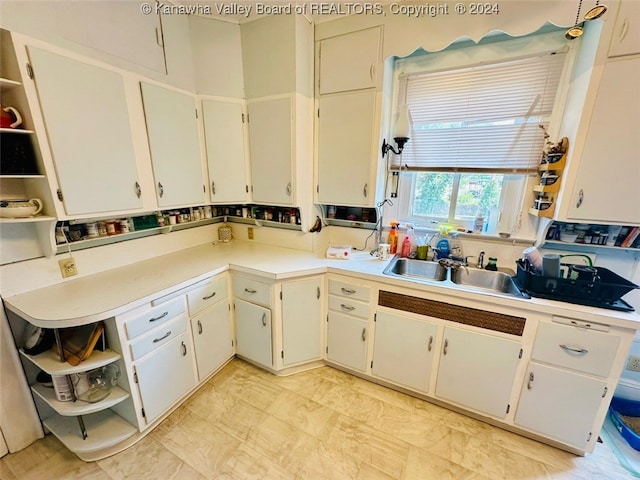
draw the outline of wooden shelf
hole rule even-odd
[[[552,163],[541,163],[538,168],[539,171],[544,171],[563,170],[565,166],[566,162],[566,152],[561,158],[561,159],[556,162]]]
[[[22,86],[22,83],[17,81],[12,80],[5,78],[0,78],[0,91],[7,91],[13,89],[14,87],[18,87]]]
[[[560,179],[560,177],[554,184],[550,185],[536,185],[533,187],[533,191],[539,193],[556,193],[559,191]]]
[[[534,207],[529,208],[528,213],[536,217],[553,218],[555,212],[555,208],[557,200],[556,195],[559,191],[562,178],[563,171],[566,164],[566,159],[569,146],[569,140],[565,137],[557,144],[562,146],[564,151],[558,161],[551,163],[541,163],[538,167],[538,172],[541,174],[540,181],[544,172],[554,172],[557,176],[555,183],[548,185],[538,184],[532,187],[532,191],[534,195],[534,205],[537,204],[535,200],[543,196],[548,197],[548,201],[552,203],[547,209],[541,210]]]
[[[111,388],[108,396],[100,402],[90,403],[79,400],[75,401],[59,401],[55,395],[54,389],[50,387],[46,387],[40,384],[35,384],[30,388],[33,392],[55,410],[59,415],[66,416],[88,415],[94,413],[107,409],[125,400],[130,397],[129,393],[118,386]]]
[[[17,128],[0,128],[0,133],[21,134],[31,134],[36,133],[32,130],[29,130]]]
[[[76,418],[54,414],[42,422],[69,450],[75,453],[81,458],[88,456],[92,453],[109,448],[129,438],[137,433],[137,429],[110,409],[98,412],[83,417],[88,434],[87,438],[83,440]]]
[[[548,208],[544,210],[541,210],[533,208],[529,208],[529,209],[528,213],[532,215],[537,217],[541,217],[552,218],[555,210],[555,203]]]
[[[6,218],[0,217],[0,223],[23,223],[46,222],[56,222],[57,220],[55,217],[39,215],[39,216],[28,217],[12,218]]]
[[[89,358],[81,363],[77,366],[73,366],[66,362],[60,362],[57,352],[49,350],[34,356],[26,354],[21,348],[19,353],[29,360],[42,370],[49,374],[60,375],[80,373],[107,365],[122,358],[119,354],[111,350],[100,351],[95,349]]]
[[[20,174],[18,175],[0,175],[0,179],[42,179],[46,178],[45,175],[37,174]]]

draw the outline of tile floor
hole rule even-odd
[[[276,377],[236,358],[143,440],[120,454],[92,463],[82,462],[50,434],[21,452],[0,459],[0,480],[80,479],[87,480],[154,479],[367,479],[465,479],[516,479],[617,480],[634,478],[619,463],[607,445],[599,443],[592,454],[579,457],[508,432],[330,368],[324,367],[287,377]]]

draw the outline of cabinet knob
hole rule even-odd
[[[444,340],[443,351],[443,355],[445,355],[447,354],[448,346],[448,339],[446,339]]]
[[[578,199],[576,203],[576,208],[580,208],[583,202],[584,198],[584,192],[581,188],[578,194]]]
[[[290,181],[287,185],[286,190],[287,195],[290,196],[291,196],[292,190],[292,186]]]
[[[185,343],[183,342],[181,342],[182,356],[186,356],[187,354],[187,348]]]
[[[201,335],[203,331],[202,324],[200,320],[197,321],[198,329],[198,334]]]
[[[265,328],[267,326],[266,315],[266,313],[263,313],[262,318],[262,324]]]
[[[362,335],[361,337],[363,342],[365,342],[367,337],[366,332],[366,328],[363,328]]]
[[[429,337],[428,348],[429,353],[432,349],[433,341],[433,336],[430,336],[431,337]]]
[[[162,198],[164,194],[164,188],[160,181],[159,183],[158,181],[158,185],[159,197],[161,197]]]
[[[320,299],[321,295],[320,287],[317,287],[317,293],[316,295],[317,299]]]
[[[212,194],[215,195],[216,193],[215,184],[216,183],[212,181],[211,186]]]
[[[365,183],[363,189],[363,194],[365,198],[368,196],[368,183]]]
[[[135,184],[135,191],[137,198],[141,198],[141,187],[138,181],[136,181]]]

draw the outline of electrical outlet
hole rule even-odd
[[[254,240],[254,232],[253,227],[248,227],[247,231],[248,235],[248,239],[252,240],[253,238]]]
[[[68,277],[78,275],[77,267],[75,261],[72,256],[68,258],[64,258],[59,260],[59,265],[63,279]]]
[[[629,356],[628,362],[626,368],[628,370],[633,371],[640,372],[640,356],[635,356],[631,355],[633,356]]]

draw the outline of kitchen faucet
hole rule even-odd
[[[483,267],[483,263],[485,252],[483,251],[481,251],[478,256],[478,259],[476,267],[480,269],[484,268]]]

